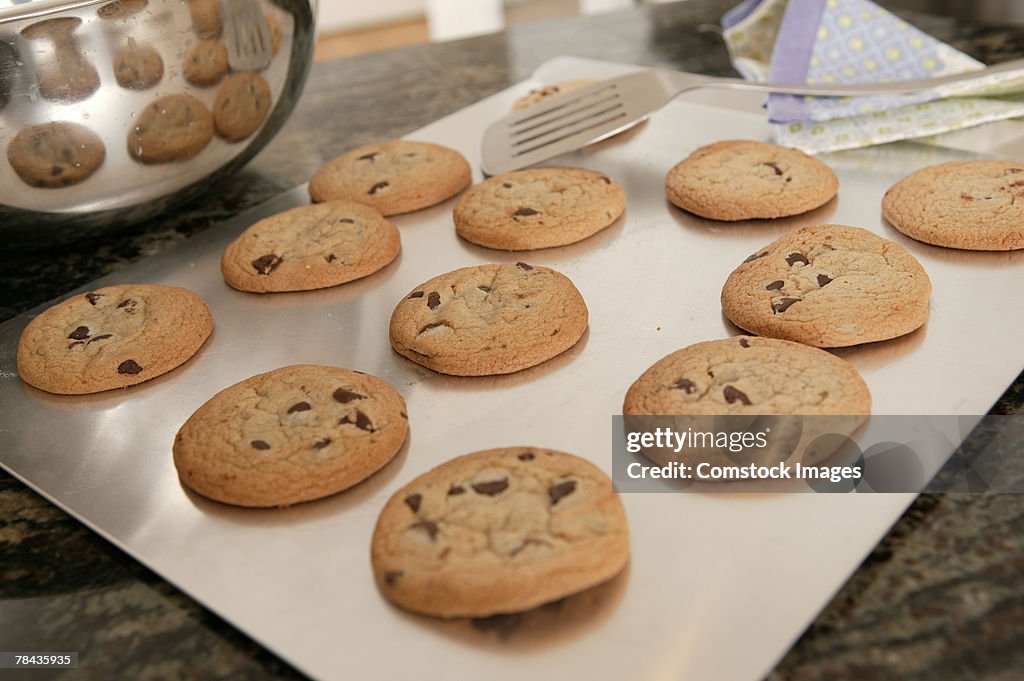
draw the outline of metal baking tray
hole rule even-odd
[[[598,169],[623,183],[628,199],[627,214],[612,227],[573,246],[519,254],[486,250],[457,239],[451,219],[452,202],[394,219],[404,240],[401,257],[384,271],[354,283],[310,293],[257,295],[232,291],[220,278],[221,248],[256,219],[307,201],[304,187],[296,189],[96,283],[151,282],[189,287],[208,301],[216,322],[214,334],[194,359],[168,375],[129,389],[82,397],[55,397],[22,384],[15,372],[15,344],[32,311],[0,326],[0,456],[5,469],[306,673],[316,678],[521,679],[640,679],[758,679],[767,673],[912,500],[912,494],[741,496],[737,495],[623,494],[632,534],[632,560],[626,572],[606,586],[517,618],[474,623],[411,616],[387,604],[373,584],[368,547],[377,512],[398,486],[452,456],[495,446],[534,445],[571,451],[611,470],[611,423],[631,382],[659,357],[691,343],[736,333],[720,312],[719,293],[726,275],[751,252],[797,226],[826,221],[862,226],[905,245],[925,266],[935,286],[928,326],[903,338],[837,352],[861,370],[873,393],[875,414],[984,414],[1024,366],[1024,316],[1016,314],[1024,284],[1024,253],[974,253],[940,249],[907,239],[882,222],[879,203],[887,186],[917,167],[973,154],[928,144],[904,143],[825,157],[842,180],[838,200],[799,218],[734,224],[703,221],[669,206],[662,191],[666,170],[698,145],[725,138],[769,139],[769,130],[753,99],[741,103],[704,96],[704,104],[676,100],[639,128],[558,161]],[[187,417],[216,391],[251,375],[292,363],[325,363],[367,371],[391,382],[407,399],[411,439],[392,463],[361,485],[325,500],[281,510],[242,510],[211,502],[183,490],[171,462],[172,437]],[[576,347],[541,366],[499,378],[457,378],[435,374],[394,354],[388,344],[387,323],[394,305],[410,288],[443,271],[473,264],[521,260],[553,267],[572,277],[591,308],[590,329]],[[482,130],[522,94],[542,81],[617,75],[629,67],[562,57],[545,65],[533,78],[409,135],[455,147],[475,164]]]

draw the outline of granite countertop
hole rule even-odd
[[[358,144],[399,136],[523,79],[545,60],[564,54],[670,67],[718,75],[734,75],[714,24],[736,0],[693,0],[603,16],[546,23],[454,43],[419,46],[315,65],[296,111],[277,138],[242,171],[171,215],[59,247],[18,251],[4,245],[0,284],[9,294],[0,300],[0,321],[164,248],[225,218],[305,181],[322,162]],[[774,681],[812,679],[1024,679],[1024,495],[921,495],[783,659],[770,677]],[[145,679],[290,679],[302,676],[254,642],[6,474],[0,474],[0,650],[81,651],[79,669],[5,672],[4,678]],[[919,14],[903,14],[914,25],[988,63],[1024,56],[1024,28],[984,26]],[[1020,377],[995,407],[994,413],[1024,413],[1024,381]]]

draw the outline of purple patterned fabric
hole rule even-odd
[[[818,29],[825,7],[825,0],[789,0],[773,49],[770,68],[772,82],[805,84]],[[769,98],[768,109],[770,122],[801,120],[807,119],[806,102],[802,96],[772,94]]]
[[[728,29],[745,19],[748,16],[760,5],[763,0],[745,0],[738,5],[730,10],[722,17],[721,22],[723,28]]]

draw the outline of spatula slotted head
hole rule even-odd
[[[489,126],[484,135],[482,146],[482,163],[485,174],[491,175],[527,167],[608,137],[643,120],[648,114],[664,105],[671,97],[669,90],[654,71],[647,71],[608,80],[554,96],[547,100],[511,114]]]
[[[224,0],[225,30],[225,46],[227,50],[229,64],[234,71],[259,71],[269,66],[273,56],[273,49],[269,29],[256,0]]]

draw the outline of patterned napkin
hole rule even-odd
[[[746,79],[828,85],[884,82],[935,77],[982,69],[985,65],[917,29],[868,0],[746,0],[723,17],[724,37],[735,67]],[[773,94],[768,97],[768,112],[778,142],[813,153],[868,146],[908,138],[927,136],[998,120],[1024,116],[1024,71],[989,76],[980,83],[939,86],[913,95],[849,97],[809,97]]]

